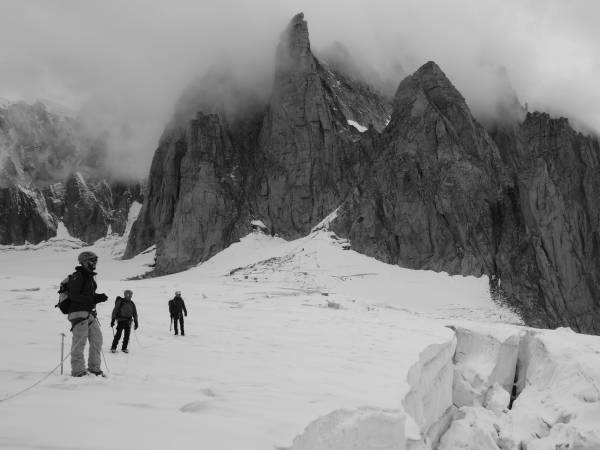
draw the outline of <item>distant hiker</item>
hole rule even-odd
[[[178,335],[178,321],[181,328],[181,336],[185,335],[184,330],[184,320],[183,318],[184,314],[187,318],[187,310],[184,302],[181,296],[181,291],[175,291],[175,297],[168,302],[170,315],[172,322],[174,323],[175,335]]]
[[[71,301],[68,318],[72,325],[73,336],[71,350],[71,358],[72,376],[79,377],[87,374],[85,365],[84,352],[86,341],[89,341],[88,372],[97,375],[104,375],[101,369],[101,352],[103,339],[99,323],[96,317],[96,304],[107,300],[106,294],[96,294],[97,285],[94,279],[96,266],[98,259],[97,255],[90,251],[84,251],[78,255],[78,261],[80,265],[75,268],[75,272],[69,277],[68,286],[69,297]]]
[[[127,348],[129,340],[131,328],[131,322],[134,321],[134,329],[138,330],[138,318],[136,306],[132,300],[133,292],[130,290],[124,290],[124,298],[118,296],[115,301],[115,305],[111,317],[111,329],[117,321],[117,329],[111,347],[111,352],[115,353],[123,331],[124,331],[124,336],[122,346],[122,352],[129,353]]]

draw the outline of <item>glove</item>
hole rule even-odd
[[[101,294],[95,294],[95,300],[97,303],[104,302],[108,299],[107,295],[103,293]]]
[[[187,313],[184,313],[184,316],[187,317]]]
[[[138,329],[138,325],[137,322],[134,326],[134,330],[137,330]]]
[[[116,322],[112,321],[111,322],[110,324],[111,328],[114,327],[115,323]]]

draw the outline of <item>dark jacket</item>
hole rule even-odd
[[[90,312],[95,309],[96,304],[106,300],[106,296],[103,294],[96,294],[97,285],[94,279],[95,273],[86,271],[83,267],[79,266],[75,268],[75,272],[69,277],[68,290],[71,303],[69,313],[84,311]]]
[[[187,310],[184,302],[182,298],[177,296],[168,302],[169,308],[169,312],[171,317],[179,318],[182,314],[182,310],[184,313],[187,317]]]
[[[129,321],[133,320],[136,327],[138,326],[138,319],[137,310],[135,304],[132,300],[128,300],[119,296],[115,299],[115,305],[112,312],[111,319],[111,323],[117,321]],[[133,316],[124,315],[123,313],[127,308],[128,303],[132,306]],[[125,310],[123,309],[125,306]]]

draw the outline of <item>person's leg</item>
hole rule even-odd
[[[178,335],[178,320],[179,320],[177,316],[176,315],[173,319],[174,325],[175,335]]]
[[[72,368],[71,375],[76,376],[86,372],[84,354],[84,350],[86,342],[88,339],[88,320],[82,320],[73,327],[72,332],[73,334],[71,350],[71,366]]]
[[[184,318],[183,314],[180,318],[181,335],[185,335],[184,330]]]
[[[116,333],[113,339],[112,345],[111,346],[111,350],[115,350],[117,348],[123,329],[122,324],[121,322],[117,322],[117,328]]]
[[[131,328],[131,322],[123,322],[124,336],[122,347],[122,351],[127,349],[130,336]]]
[[[94,318],[89,321],[89,337],[90,345],[88,363],[88,370],[91,372],[101,372],[101,353],[103,340],[101,331],[98,319]]]

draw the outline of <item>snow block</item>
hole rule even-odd
[[[510,411],[512,426],[508,431],[519,441],[526,443],[528,450],[537,450],[549,448],[590,449],[600,449],[600,375],[600,338],[576,333],[569,329],[531,330],[524,336],[521,348],[518,390],[519,394]]]
[[[289,450],[406,450],[404,430],[406,417],[404,413],[400,411],[382,410],[370,408],[362,408],[355,410],[337,410],[319,418],[307,426],[303,433],[295,438]]]
[[[451,413],[453,408],[452,390],[454,370],[453,363],[453,357],[456,347],[456,340],[454,336],[449,342],[429,346],[421,354],[418,362],[412,366],[408,373],[407,380],[411,388],[402,403],[406,411],[411,416],[407,422],[406,434],[409,441],[414,441],[413,448],[417,442],[423,441],[428,445],[436,444],[441,434],[445,432],[450,422]]]
[[[470,328],[458,327],[450,327],[455,330],[457,339],[456,353],[454,359],[455,367],[453,393],[453,402],[458,407],[476,405],[484,405],[489,390],[496,384],[505,390],[507,394],[511,392],[514,381],[519,351],[520,338],[523,333],[520,329],[512,327],[495,329],[471,327]],[[496,400],[504,397],[507,407],[511,395],[493,395]],[[498,408],[502,405],[494,405]]]
[[[442,437],[436,450],[454,450],[458,449],[469,450],[497,450],[500,448],[517,448],[515,447],[498,447],[498,427],[497,423],[498,419],[491,412],[479,407],[462,407],[459,413],[459,416],[452,424],[447,433]]]

